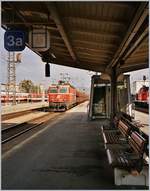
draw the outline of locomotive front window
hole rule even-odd
[[[61,88],[60,89],[60,93],[67,93],[67,88],[63,88],[65,87]]]
[[[57,93],[57,88],[51,88],[50,91],[50,93]]]

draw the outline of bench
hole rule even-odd
[[[146,150],[146,154],[149,155],[149,147],[148,149],[149,141],[149,136],[143,132],[140,128],[142,127],[142,124],[138,122],[133,120],[131,121],[128,119],[122,116],[121,119],[123,121],[129,126],[130,126],[131,130],[134,131],[138,132],[146,141],[147,149]]]
[[[120,120],[125,121],[125,115],[122,111],[121,113],[117,113],[114,118],[113,121],[113,122],[108,125],[102,125],[101,128],[102,131],[107,130],[118,130],[118,124]],[[129,120],[128,118],[130,117],[126,118]],[[127,113],[126,115],[128,116]]]
[[[119,149],[107,149],[107,155],[109,164],[114,168],[115,184],[117,185],[126,184],[130,185],[134,185],[133,181],[138,182],[136,183],[140,185],[144,185],[148,186],[148,165],[145,159],[144,160],[145,146],[146,141],[139,133],[135,132],[131,132],[133,133],[128,137],[129,148]],[[137,175],[138,177],[138,178],[136,177]]]
[[[134,124],[136,124],[134,120],[132,119],[134,118],[129,115],[123,112],[119,112],[121,113],[117,113],[113,120],[113,124],[109,126],[102,126],[102,129],[105,130],[114,130],[115,128],[115,131],[118,127],[118,124],[120,120],[122,121],[127,125],[132,126],[132,129],[139,132],[139,131],[136,125]]]
[[[133,118],[133,117],[124,112],[121,112],[121,118],[127,119],[127,120],[131,122]]]
[[[122,120],[119,120],[118,125],[118,129],[114,130],[103,130],[102,133],[105,146],[105,149],[113,147],[116,147],[116,144],[120,144],[118,145],[119,147],[123,145],[124,146],[125,146],[124,144],[128,144],[128,138],[131,132],[131,128],[125,124]],[[129,145],[125,145],[127,146]]]

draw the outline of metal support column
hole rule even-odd
[[[115,115],[117,110],[117,81],[116,68],[114,68],[112,69],[111,78],[111,118],[112,120]]]
[[[15,105],[16,103],[16,67],[15,56],[15,52],[8,52],[8,69],[7,67],[8,73],[7,86],[7,90],[8,102],[9,104],[9,100],[10,94],[11,92],[13,96],[12,104]]]

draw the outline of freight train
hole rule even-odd
[[[49,107],[51,111],[65,111],[75,106],[76,105],[85,101],[88,100],[88,95],[87,95],[84,93],[79,91],[74,87],[71,84],[60,81],[59,80],[58,84],[54,84],[49,87],[48,99],[49,103]]]

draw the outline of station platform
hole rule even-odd
[[[10,114],[12,113],[24,111],[29,110],[40,108],[46,107],[48,106],[48,102],[40,102],[36,103],[25,103],[14,105],[9,105],[1,106],[1,113],[2,115],[6,114]]]
[[[22,143],[18,144],[8,153],[2,153],[2,189],[9,190],[7,189],[22,190],[44,190],[46,189],[51,190],[60,189],[71,190],[76,189],[85,190],[92,190],[96,189],[101,190],[122,189],[124,190],[132,188],[125,186],[119,187],[114,185],[114,178],[113,169],[109,166],[105,149],[101,133],[101,125],[108,125],[110,120],[106,119],[98,121],[89,121],[87,114],[87,101],[63,113],[57,117],[57,119],[43,125],[40,132],[34,133],[34,135],[30,135],[27,140]]]

